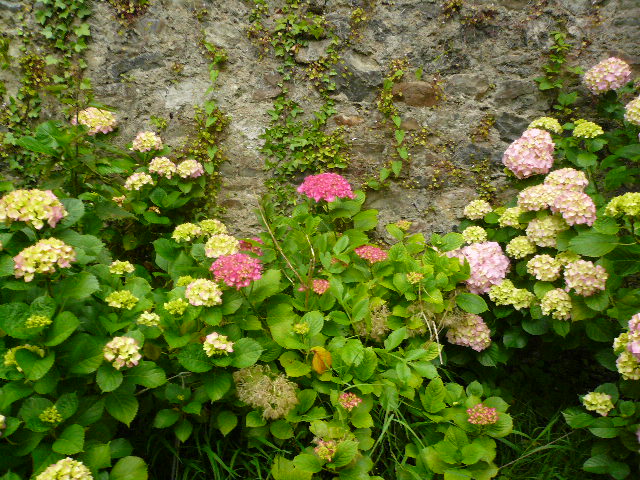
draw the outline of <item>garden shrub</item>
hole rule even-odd
[[[171,151],[154,132],[141,132],[126,151],[109,142],[116,116],[96,108],[80,112],[71,126],[50,120],[16,144],[40,155],[47,174],[41,189],[13,190],[0,199],[0,430],[0,461],[7,471],[2,480],[70,478],[146,480],[149,472],[135,438],[157,432],[178,443],[189,442],[204,423],[224,437],[235,435],[248,447],[283,446],[290,455],[276,455],[270,474],[275,480],[324,478],[383,479],[379,466],[389,432],[400,435],[401,448],[395,472],[398,478],[490,479],[499,474],[496,440],[512,433],[508,387],[481,375],[491,366],[498,378],[527,351],[546,356],[577,350],[609,371],[610,380],[582,396],[582,404],[563,411],[570,427],[588,429],[596,438],[584,470],[628,479],[638,448],[640,349],[637,224],[639,194],[620,190],[636,173],[632,162],[639,160],[637,100],[621,105],[634,91],[624,68],[612,61],[585,75],[590,90],[603,93],[597,106],[600,123],[580,119],[563,124],[547,116],[537,120],[505,152],[504,162],[524,188],[512,202],[495,208],[482,199],[468,204],[460,232],[426,238],[403,221],[385,226],[394,244],[379,245],[371,235],[378,223],[377,210],[366,208],[366,196],[334,172],[308,176],[298,188],[297,204],[286,215],[266,196],[256,210],[263,230],[244,240],[230,235],[226,225],[202,211],[208,175],[214,174],[214,163],[187,159],[174,164]]]

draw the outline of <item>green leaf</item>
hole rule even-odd
[[[178,360],[183,367],[192,372],[199,373],[203,373],[212,369],[213,365],[210,359],[206,354],[201,344],[190,344],[183,348],[178,355]]]
[[[293,461],[288,460],[281,456],[277,455],[275,458],[271,471],[274,480],[311,480],[313,474],[303,470],[295,465]]]
[[[215,402],[221,399],[230,389],[233,382],[232,379],[231,374],[227,372],[216,372],[216,373],[207,375],[204,379],[204,384],[205,390],[211,401]]]
[[[143,459],[135,456],[126,456],[128,457],[121,458],[115,465],[111,471],[109,476],[109,480],[148,480],[148,475],[147,466]]]
[[[109,445],[103,444],[98,444],[85,449],[85,453],[81,456],[80,460],[93,471],[95,471],[106,468],[111,466],[111,455]]]
[[[0,306],[0,329],[4,330],[6,334],[14,338],[21,339],[26,339],[32,336],[33,332],[27,328],[25,323],[30,313],[29,308],[25,303],[8,303]]]
[[[246,419],[246,426],[250,428],[261,427],[266,425],[266,421],[262,415],[257,411],[253,410],[247,414]]]
[[[237,416],[233,413],[227,410],[223,410],[217,414],[217,426],[221,433],[225,436],[233,430],[237,426],[238,422]]]
[[[59,396],[57,401],[56,401],[55,405],[59,413],[64,420],[68,419],[75,414],[77,410],[79,405],[79,401],[75,392],[71,393],[67,393]]]
[[[74,424],[67,427],[60,435],[56,441],[52,444],[52,450],[63,455],[73,455],[83,451],[85,435],[84,428],[80,425]]]
[[[574,163],[583,168],[595,166],[597,163],[598,158],[595,154],[588,152],[579,152]]]
[[[269,297],[273,296],[281,290],[280,280],[281,276],[281,271],[277,269],[270,269],[265,272],[259,280],[253,281],[251,295],[251,301],[254,306],[259,304]]]
[[[305,472],[313,473],[317,473],[322,470],[323,462],[317,455],[303,453],[296,456],[293,460],[294,465],[299,469]]]
[[[193,424],[186,418],[179,421],[174,428],[174,433],[180,442],[184,442],[188,440],[192,433],[193,429]]]
[[[100,389],[104,392],[110,392],[116,390],[121,384],[123,380],[123,375],[121,371],[117,370],[110,364],[104,364],[99,367],[97,372],[96,379],[98,385]]]
[[[301,362],[299,356],[296,352],[292,351],[286,351],[280,356],[278,360],[285,370],[287,376],[292,377],[299,377],[308,374],[311,370],[311,365]]]
[[[404,339],[406,339],[408,335],[406,326],[392,332],[384,341],[385,350],[390,351],[394,349],[400,345]]]
[[[171,426],[177,422],[180,417],[180,412],[172,409],[163,409],[158,411],[154,419],[153,424],[153,428],[167,428]]]
[[[109,414],[117,420],[129,426],[137,414],[139,404],[137,398],[133,394],[126,391],[119,391],[117,390],[110,393],[105,397],[105,406]]]
[[[378,214],[378,210],[371,209],[360,212],[353,217],[354,223],[354,228],[359,230],[366,231],[373,229],[377,226],[378,220],[377,216]]]
[[[446,407],[444,400],[446,396],[446,391],[442,379],[438,377],[430,381],[425,389],[424,393],[420,395],[421,402],[425,410],[429,413],[438,413]]]
[[[167,379],[164,370],[156,365],[154,362],[144,361],[138,365],[127,370],[127,379],[138,385],[149,388],[156,388],[166,383]]]
[[[610,475],[617,480],[621,480],[627,477],[630,473],[630,468],[627,464],[615,461],[606,454],[603,453],[592,457],[585,461],[583,465],[584,470],[591,473]]]
[[[573,238],[569,243],[569,248],[574,252],[580,255],[591,257],[600,257],[605,255],[615,249],[618,244],[618,238],[614,235],[607,235],[591,231],[586,231]]]
[[[15,359],[24,372],[25,377],[29,380],[35,381],[43,377],[51,368],[55,360],[55,352],[50,353],[46,357],[42,358],[37,353],[24,349],[20,349],[15,352]]]
[[[97,278],[93,275],[87,272],[82,272],[80,273],[66,278],[57,284],[54,288],[54,293],[57,298],[63,298],[73,300],[82,300],[89,297],[95,292],[101,289]]]
[[[355,457],[358,451],[358,442],[350,440],[347,440],[339,443],[335,453],[331,462],[331,465],[337,468],[344,466],[350,463]]]
[[[443,236],[441,241],[440,248],[443,252],[454,250],[461,247],[465,243],[464,238],[461,234],[452,232]]]
[[[497,422],[488,426],[487,425],[486,433],[492,437],[496,438],[500,438],[510,434],[513,430],[513,422],[511,417],[508,413],[500,412]]]
[[[364,347],[359,339],[348,339],[345,344],[340,350],[340,355],[345,364],[349,366],[355,366],[360,365],[364,357]]]
[[[68,367],[70,373],[77,374],[87,374],[96,371],[104,359],[103,349],[104,343],[100,340],[92,335],[82,333],[76,335],[66,342],[63,347],[66,355],[60,357],[61,362]]]
[[[456,304],[462,309],[467,312],[475,314],[479,314],[484,312],[488,310],[488,307],[484,299],[478,295],[470,293],[461,293],[456,296]]]
[[[234,351],[231,365],[237,368],[245,368],[255,364],[260,357],[263,351],[262,345],[252,338],[244,337],[235,342],[233,346]]]
[[[53,323],[47,330],[44,342],[44,345],[49,346],[55,346],[60,344],[66,340],[79,326],[80,322],[74,314],[65,310],[59,314],[53,319]]]
[[[270,431],[272,435],[276,438],[283,440],[293,437],[293,429],[290,424],[286,421],[281,419],[274,422],[270,425]]]

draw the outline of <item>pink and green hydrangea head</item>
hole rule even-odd
[[[216,283],[210,280],[204,279],[197,279],[187,285],[185,292],[185,296],[191,305],[198,306],[204,306],[211,307],[222,303],[222,291]]]
[[[346,198],[353,199],[355,198],[350,185],[345,178],[338,174],[328,172],[322,174],[307,176],[301,185],[297,188],[297,192],[306,196],[311,199],[313,199],[317,202],[324,200],[328,202],[332,202],[339,198]]]
[[[467,410],[468,418],[468,422],[475,425],[486,425],[495,424],[498,420],[498,414],[496,408],[488,407],[484,406],[481,402],[472,407]]]
[[[371,245],[366,245],[358,247],[354,250],[357,256],[366,260],[371,264],[384,261],[388,258],[388,253],[384,250],[378,247]]]
[[[520,138],[516,140],[508,147],[503,156],[503,162],[506,167],[513,172],[516,177],[520,179],[526,178],[536,174],[543,174],[548,172],[552,166],[554,161],[553,154],[555,146],[550,134],[547,131],[535,128],[532,128],[525,131]]]
[[[58,239],[54,238],[40,240],[35,244],[22,250],[19,254],[14,257],[14,274],[16,278],[24,278],[25,283],[32,281],[36,273],[51,274],[55,272],[56,266],[60,268],[68,268],[76,259],[75,250],[70,246]]]
[[[234,287],[239,290],[240,288],[249,286],[251,282],[260,279],[262,275],[262,265],[259,259],[254,258],[247,254],[243,253],[236,253],[231,255],[220,256],[212,265],[211,269],[217,281],[221,281],[230,287]]]
[[[15,190],[3,196],[0,200],[0,223],[4,223],[8,224],[14,221],[21,221],[30,225],[39,230],[43,228],[45,221],[50,227],[54,228],[60,220],[69,215],[63,205],[52,191],[32,189],[33,190]]]
[[[469,245],[459,250],[448,252],[445,254],[450,257],[456,257],[462,260],[467,260],[470,267],[470,277],[467,281],[467,286],[470,292],[480,294],[488,292],[491,286],[501,282],[505,277],[510,265],[509,259],[504,254],[500,245],[496,242],[484,242]]]
[[[161,150],[163,147],[162,139],[158,135],[153,132],[147,131],[138,133],[135,139],[133,140],[131,150],[142,152],[146,152],[154,150]]]
[[[612,90],[616,90],[627,84],[631,79],[631,67],[624,61],[614,56],[602,61],[587,71],[583,78],[585,85],[592,93],[597,94],[603,93]]]
[[[568,225],[586,224],[592,226],[596,219],[596,208],[594,203],[590,196],[585,193],[578,191],[565,191],[556,197],[550,209],[555,213],[561,215]]]

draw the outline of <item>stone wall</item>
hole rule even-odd
[[[465,203],[476,196],[477,176],[471,166],[487,158],[486,175],[499,190],[508,183],[499,163],[504,150],[534,118],[550,110],[552,99],[539,91],[533,79],[541,75],[541,67],[548,59],[551,32],[561,27],[575,48],[568,55],[569,64],[587,67],[611,55],[621,56],[637,70],[640,66],[640,4],[637,0],[494,0],[463,0],[459,11],[446,16],[444,6],[455,2],[439,0],[311,0],[312,11],[324,15],[331,30],[344,41],[352,33],[349,18],[355,7],[362,7],[368,18],[358,26],[358,35],[341,51],[336,91],[331,94],[338,113],[327,123],[330,130],[342,124],[350,144],[351,164],[345,175],[356,185],[385,165],[393,153],[393,127],[377,110],[376,101],[390,61],[404,57],[412,65],[399,88],[405,94],[396,100],[406,130],[423,140],[411,149],[409,163],[398,180],[391,182],[389,188],[369,193],[369,205],[380,210],[382,224],[404,218],[415,222],[413,229],[429,232],[451,231]],[[227,51],[229,60],[212,95],[232,119],[222,144],[228,161],[222,165],[223,187],[218,201],[227,208],[227,221],[238,233],[251,234],[257,223],[252,212],[268,178],[259,149],[281,78],[277,71],[282,62],[269,52],[265,53],[246,35],[253,2],[238,0],[155,0],[146,12],[126,25],[118,21],[108,2],[94,2],[91,23],[91,45],[85,56],[97,100],[118,108],[121,142],[126,143],[141,129],[152,129],[151,115],[168,119],[168,126],[162,135],[170,145],[179,145],[190,130],[195,106],[208,99],[209,78],[208,63],[199,44],[201,37]],[[323,102],[319,93],[302,74],[289,81],[289,95],[303,106],[307,116]],[[12,0],[0,0],[0,30],[15,31],[17,10],[22,6]],[[302,68],[326,51],[327,39],[313,40],[295,55]],[[279,16],[272,0],[269,23]],[[413,75],[418,67],[424,72],[419,82]],[[489,127],[477,135],[484,119]]]

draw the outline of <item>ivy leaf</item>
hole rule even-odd
[[[63,455],[73,455],[83,451],[85,435],[83,427],[77,424],[74,424],[67,427],[60,435],[56,441],[52,444],[52,450]]]

